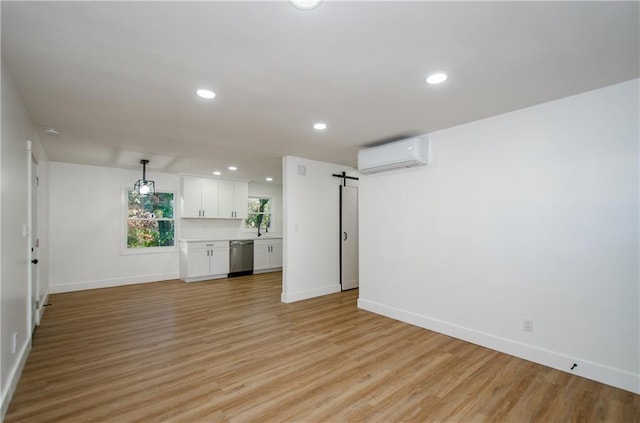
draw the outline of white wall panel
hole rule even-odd
[[[10,71],[2,62],[2,130],[0,160],[2,191],[0,199],[0,329],[0,421],[5,412],[19,378],[31,344],[30,315],[31,315],[30,282],[28,277],[30,237],[29,233],[30,225],[28,213],[28,187],[29,183],[28,168],[30,156],[27,150],[27,140],[31,141],[32,151],[40,163],[40,174],[46,182],[47,168],[46,156]],[[39,233],[45,242],[41,243],[40,253],[41,267],[40,271],[45,273],[40,279],[40,292],[46,295],[47,289],[46,265],[48,261],[47,238],[47,187],[44,183],[39,192]],[[15,352],[13,350],[15,335]]]
[[[342,180],[331,175],[346,172],[351,176],[356,171],[345,166],[288,156],[283,159],[284,237],[283,291],[282,300],[286,303],[340,291],[339,252],[340,245],[339,220],[339,186]]]
[[[54,162],[50,162],[50,245],[51,249],[50,276],[51,292],[61,292],[178,278],[178,249],[166,252],[146,254],[123,254],[126,237],[125,228],[126,213],[122,203],[123,187],[132,187],[142,172],[128,170]],[[147,176],[156,182],[156,190],[172,192],[178,193],[178,178],[173,175],[161,174],[148,169]]]

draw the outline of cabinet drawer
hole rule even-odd
[[[196,250],[216,248],[229,248],[229,241],[194,241],[192,242],[187,242],[183,243],[183,248],[188,251],[192,250]]]
[[[267,238],[265,239],[258,239],[254,240],[254,246],[265,245],[273,246],[274,245],[282,245],[282,238]]]

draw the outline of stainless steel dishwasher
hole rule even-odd
[[[254,240],[232,240],[230,243],[230,270],[229,277],[248,275],[253,274]]]

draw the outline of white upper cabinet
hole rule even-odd
[[[248,182],[243,182],[223,181],[219,181],[218,214],[218,218],[234,218],[243,219],[247,217],[248,199]]]
[[[181,177],[181,194],[180,201],[182,218],[212,218],[245,219],[247,216],[248,200],[248,182],[242,182],[226,181],[207,178],[189,177]]]
[[[199,179],[195,178],[185,178],[187,177],[181,179],[180,203],[180,217],[201,217],[201,211],[202,207],[201,198],[201,183]]]
[[[218,217],[218,181],[213,179],[190,177],[183,177],[181,180],[181,217],[186,218],[214,218]]]
[[[204,178],[202,181],[202,199],[203,217],[208,218],[212,218],[219,217],[218,200],[219,202],[219,190],[218,181]]]

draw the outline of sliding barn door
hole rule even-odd
[[[347,290],[359,287],[359,251],[358,242],[359,238],[358,231],[358,188],[353,186],[340,186],[341,202],[340,200],[341,210],[341,280],[342,290]]]

